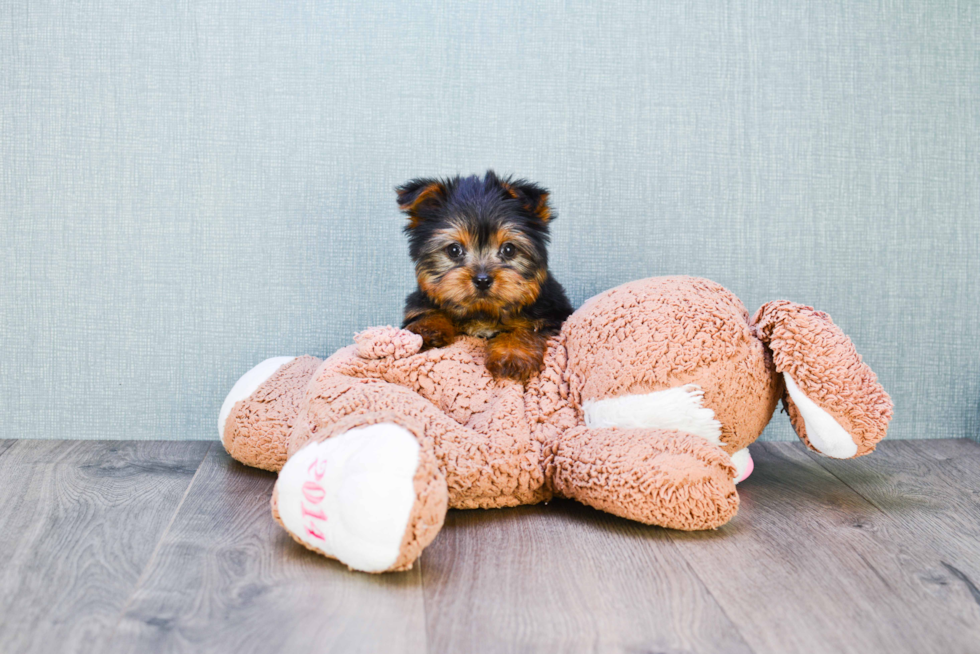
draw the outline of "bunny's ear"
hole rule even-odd
[[[410,221],[409,228],[415,228],[424,220],[427,215],[441,208],[446,203],[446,188],[444,182],[431,178],[416,178],[396,188],[398,205],[400,210],[409,216]]]
[[[515,181],[505,180],[501,183],[506,192],[513,198],[519,201],[524,208],[542,223],[547,224],[556,218],[552,211],[548,202],[550,193],[544,188],[534,183],[521,179]]]

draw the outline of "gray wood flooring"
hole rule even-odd
[[[27,652],[385,652],[731,652],[736,653],[903,652],[980,653],[980,445],[965,440],[885,441],[872,456],[837,462],[808,453],[799,443],[754,444],[755,473],[739,487],[742,506],[734,521],[714,532],[684,533],[637,525],[566,501],[507,510],[450,512],[445,528],[412,571],[378,576],[351,572],[296,545],[271,519],[268,503],[274,475],[237,465],[217,443],[33,441],[0,441],[0,654]]]

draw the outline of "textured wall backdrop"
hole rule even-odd
[[[553,268],[575,301],[632,278],[678,273],[711,277],[736,292],[751,311],[769,299],[788,298],[827,310],[851,336],[897,402],[892,434],[898,438],[977,437],[980,407],[980,13],[977,2],[720,1],[591,3],[574,1],[469,3],[240,0],[217,2],[62,2],[7,0],[0,5],[0,437],[63,438],[212,439],[222,397],[240,374],[265,357],[282,354],[328,354],[368,325],[396,322],[412,277],[391,188],[411,176],[495,170],[527,176],[550,187],[560,219],[554,225]],[[787,419],[778,414],[766,438],[790,438]]]

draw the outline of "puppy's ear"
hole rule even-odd
[[[534,183],[523,180],[510,181],[506,180],[501,182],[504,189],[511,197],[519,201],[524,208],[543,223],[547,224],[556,218],[549,205],[549,192],[544,188]]]
[[[438,180],[429,178],[416,178],[396,188],[398,205],[400,210],[409,216],[410,221],[409,228],[415,228],[423,220],[426,213],[441,207],[446,202],[446,189],[444,183]]]

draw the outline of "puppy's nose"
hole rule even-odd
[[[490,276],[481,273],[473,277],[473,283],[475,287],[479,290],[484,291],[490,288],[494,280]]]

